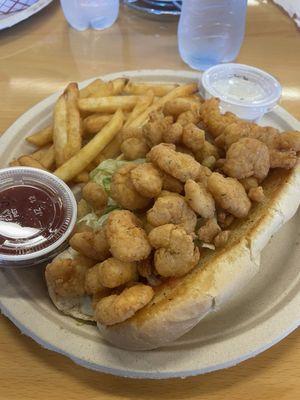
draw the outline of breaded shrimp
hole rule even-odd
[[[227,211],[233,215],[238,218],[243,218],[247,216],[249,211],[251,207],[251,203],[247,195],[243,186],[237,179],[233,178],[227,178],[218,173],[212,173],[208,179],[208,188],[218,206]]]
[[[163,184],[162,173],[150,163],[145,163],[137,166],[136,168],[132,169],[130,174],[132,182],[136,191],[141,195],[148,198],[153,198],[158,196],[162,189]]]
[[[122,166],[115,172],[112,178],[110,190],[111,190],[111,196],[118,204],[127,209],[132,210],[138,209],[142,209],[146,208],[149,203],[149,199],[143,196],[137,192],[133,184],[131,177],[131,171],[136,168],[137,165],[133,163],[129,163]]]
[[[141,284],[138,284],[124,290],[121,294],[117,295],[113,295],[105,297],[98,302],[96,306],[95,313],[96,322],[97,321],[105,325],[113,325],[124,321],[128,319],[133,316],[136,312],[148,304],[152,299],[154,295],[153,289],[149,286]]]
[[[106,226],[106,235],[110,248],[110,250],[114,257],[122,261],[127,262],[139,261],[148,257],[151,251],[151,247],[148,241],[146,233],[140,226],[140,222],[132,212],[125,210],[116,210],[111,212],[108,218]]]
[[[188,205],[185,201],[183,197],[177,194],[172,195],[168,195],[158,198],[151,209],[147,213],[147,220],[150,224],[154,226],[158,226],[172,223],[178,225],[182,226],[188,233],[193,233],[197,222],[197,218],[195,213]]]
[[[183,228],[172,224],[167,224],[158,227],[152,230],[149,235],[149,240],[151,244],[156,249],[154,260],[155,268],[160,275],[164,277],[178,277],[184,275],[197,265],[200,256],[198,247],[194,246],[193,237],[186,232]]]
[[[192,156],[175,151],[174,146],[170,144],[160,144],[153,147],[147,156],[148,160],[152,162],[165,172],[170,175],[182,182],[186,182],[187,179],[195,179],[200,174],[201,166]]]

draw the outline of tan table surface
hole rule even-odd
[[[155,68],[188,69],[178,56],[176,36],[176,23],[165,23],[143,19],[122,9],[119,20],[111,29],[101,32],[76,32],[67,26],[57,1],[38,14],[17,26],[0,33],[0,132],[4,131],[15,119],[30,107],[66,84],[70,80],[81,80],[110,72],[134,69]],[[300,330],[295,332],[271,349],[258,356],[230,369],[184,380],[149,381],[143,380],[126,380],[83,369],[64,357],[43,349],[29,338],[22,336],[15,326],[1,315],[0,320],[0,400],[56,399],[153,399],[241,399],[300,399]],[[265,69],[277,77],[283,85],[282,105],[300,120],[300,33],[294,24],[283,11],[267,0],[249,0],[248,20],[245,40],[238,61]]]

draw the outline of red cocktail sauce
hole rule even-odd
[[[30,168],[17,167],[12,169],[0,170],[0,266],[23,266],[43,262],[55,256],[67,243],[67,239],[71,232],[76,218],[76,202],[69,188],[61,181],[50,173]]]

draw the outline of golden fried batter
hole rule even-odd
[[[146,233],[140,226],[140,223],[134,214],[126,210],[116,210],[111,212],[108,218],[106,226],[106,236],[110,246],[110,250],[114,257],[122,261],[127,262],[139,261],[148,257],[151,251],[151,247],[148,241]]]
[[[144,137],[133,137],[127,139],[123,141],[120,148],[122,153],[123,153],[125,159],[131,161],[131,160],[135,160],[141,158],[145,158],[146,155],[149,151],[149,146],[148,146]]]
[[[261,186],[257,186],[259,187],[251,188],[250,187],[250,191],[249,189],[248,195],[251,200],[260,203],[258,202],[263,202],[265,199],[265,197],[263,189]]]
[[[153,120],[155,121],[150,121],[143,126],[143,134],[149,147],[152,147],[162,142],[164,133],[169,130],[173,122],[173,117],[169,116],[158,119]]]
[[[79,257],[72,259],[57,259],[48,264],[45,271],[46,279],[48,283],[53,289],[56,294],[62,297],[72,297],[83,296],[85,293],[85,275],[89,268],[93,265],[93,261],[90,260],[83,257]]]
[[[109,257],[110,254],[108,242],[107,242],[104,229],[103,228],[95,232],[93,231],[85,231],[74,234],[70,240],[69,243],[72,248],[85,256],[98,261],[102,261]]]
[[[198,238],[205,243],[212,243],[214,239],[221,231],[221,229],[217,222],[216,218],[211,218],[206,221],[204,225],[199,228],[198,233]]]
[[[152,225],[156,227],[161,225],[170,224],[170,223],[182,226],[189,234],[194,232],[197,220],[196,214],[192,210],[185,201],[183,197],[179,195],[174,193],[173,195],[167,195],[159,198],[155,201],[154,205],[147,213],[147,221]]]
[[[221,232],[215,237],[214,242],[215,247],[218,248],[222,247],[226,244],[228,240],[230,235],[230,231],[228,230],[226,230]]]
[[[182,125],[176,122],[177,123],[172,124],[169,129],[164,132],[163,131],[162,141],[166,143],[171,143],[176,144],[180,143],[182,139],[183,129]]]
[[[209,193],[204,185],[198,182],[198,183],[190,179],[185,183],[185,198],[190,207],[199,215],[204,218],[212,218],[215,213],[215,203],[213,198],[211,194]]]
[[[111,288],[115,288],[126,283],[132,281],[138,280],[137,267],[136,263],[132,262],[127,262],[121,261],[113,257],[106,259],[103,263],[97,264],[98,270],[98,278],[100,282],[104,287]]]
[[[148,160],[152,162],[165,172],[170,175],[182,182],[186,182],[187,179],[195,179],[200,174],[201,166],[192,156],[175,151],[174,145],[170,144],[159,144],[151,149],[147,156]]]
[[[212,98],[203,102],[200,109],[200,114],[202,122],[206,130],[208,130],[211,135],[215,138],[221,134],[222,134],[225,127],[231,123],[235,122],[239,119],[233,114],[227,111],[225,114],[221,114],[219,108],[219,104],[220,100],[216,98]]]
[[[194,123],[190,123],[186,125],[185,125],[183,129],[182,137],[182,141],[184,145],[188,148],[192,150],[193,153],[200,151],[204,144],[205,140],[205,132],[197,127]]]
[[[151,244],[156,249],[154,260],[155,268],[160,275],[164,277],[178,277],[184,275],[197,265],[200,256],[199,249],[194,244],[193,237],[186,232],[183,228],[172,224],[167,224],[158,227],[152,230],[149,235],[149,240]]]
[[[261,181],[267,176],[270,168],[269,148],[263,143],[258,140],[250,138],[243,138],[231,145],[227,152],[225,162],[223,166],[223,170],[228,176],[239,179],[253,177]]]
[[[183,191],[183,184],[177,179],[166,173],[163,173],[163,190],[164,190],[177,193],[182,193]]]
[[[143,196],[149,198],[153,198],[158,196],[162,189],[163,183],[162,175],[158,169],[154,167],[152,163],[145,163],[137,166],[136,168],[132,169],[130,174],[132,182],[136,191]]]
[[[247,216],[249,211],[251,207],[251,203],[247,196],[247,195],[243,186],[237,179],[233,178],[227,178],[218,173],[213,172],[208,179],[208,189],[213,196],[215,201],[219,207],[230,213],[238,218],[243,218]]]
[[[117,295],[113,295],[105,297],[98,302],[96,306],[95,315],[96,321],[97,321],[105,325],[111,325],[119,323],[124,321],[128,319],[134,315],[137,311],[147,305],[152,299],[154,295],[153,289],[149,286],[141,284],[138,284],[124,290],[121,294]]]
[[[114,173],[112,178],[110,190],[111,190],[111,196],[118,204],[127,209],[132,210],[138,209],[142,209],[146,208],[149,203],[149,199],[146,198],[136,191],[131,178],[131,171],[136,168],[136,164],[130,163],[122,166]]]
[[[99,210],[104,208],[107,204],[108,198],[107,194],[101,186],[94,182],[88,182],[87,184],[83,186],[82,191],[82,196],[85,201],[92,206],[95,210]]]

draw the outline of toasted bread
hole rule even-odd
[[[130,320],[111,326],[105,326],[98,323],[98,328],[105,339],[118,347],[135,350],[143,350],[156,348],[164,345],[180,337],[192,328],[209,312],[219,307],[245,286],[258,271],[260,267],[260,254],[274,233],[295,214],[300,202],[300,165],[299,163],[291,170],[272,170],[262,185],[266,196],[264,202],[254,205],[246,219],[236,220],[232,226],[230,239],[224,248],[214,251],[204,250],[198,266],[184,277],[177,279],[172,279],[157,289],[152,302],[138,312]]]

